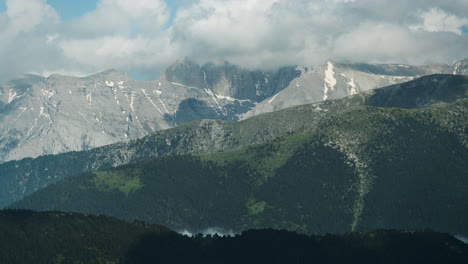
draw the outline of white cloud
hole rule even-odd
[[[188,56],[201,62],[227,60],[250,68],[272,68],[285,65],[299,64],[306,65],[322,63],[327,59],[383,63],[389,62],[416,63],[435,62],[450,63],[468,56],[468,36],[459,29],[467,24],[468,0],[443,1],[439,0],[320,0],[313,1],[303,0],[199,0],[195,1],[177,0],[179,9],[174,20],[170,22],[170,11],[164,0],[99,0],[96,9],[73,20],[61,21],[56,11],[43,0],[8,0],[7,12],[0,14],[0,54],[4,70],[0,74],[0,79],[6,79],[22,72],[40,72],[91,73],[111,68],[115,68],[135,73],[155,74],[177,59]]]
[[[170,16],[168,8],[163,0],[140,0],[136,1],[130,0],[100,0],[97,4],[96,10],[90,12],[77,19],[66,24],[65,25],[74,37],[93,37],[105,35],[120,34],[140,34],[150,35],[153,33],[161,31],[167,24]]]
[[[419,21],[421,4],[412,6],[405,0],[390,6],[389,1],[348,0],[294,1],[281,0],[247,1],[228,0],[224,1],[201,0],[178,13],[174,29],[176,40],[186,46],[185,50],[202,61],[221,58],[250,67],[273,67],[289,64],[317,64],[329,59],[384,63],[389,62],[421,63],[428,62],[443,62],[448,63],[468,55],[464,48],[446,50],[447,45],[452,46],[447,40],[468,44],[466,36],[460,36],[460,22],[448,14],[444,21],[444,32],[450,31],[459,34],[459,39],[436,32],[428,35],[408,30],[412,22]],[[400,21],[396,21],[394,15],[401,12]],[[393,15],[381,16],[386,10]],[[458,31],[448,30],[456,26]]]
[[[461,35],[462,33],[461,27],[468,26],[468,18],[464,17],[460,17],[450,14],[449,14],[442,10],[438,8],[432,8],[427,11],[421,12],[420,17],[422,21],[421,24],[410,27],[413,29],[420,29],[431,32],[452,32]]]
[[[63,53],[70,63],[79,65],[88,71],[93,72],[109,68],[117,68],[131,71],[151,68],[160,68],[160,64],[169,64],[167,56],[173,58],[173,48],[170,44],[169,35],[166,28],[170,15],[168,7],[163,0],[142,0],[138,1],[128,0],[101,0],[97,5],[96,9],[71,22],[64,24],[68,32],[58,40],[58,46],[62,49]]]
[[[261,40],[269,34],[271,25],[268,20],[267,13],[271,5],[278,1],[270,0],[261,1],[247,0],[242,4],[237,1],[225,1],[203,0],[187,9],[180,10],[175,22],[176,28],[181,37],[196,42],[209,44],[213,47],[218,47],[223,50],[230,49],[235,49],[246,52],[253,50],[261,44]]]
[[[200,60],[224,59],[250,67],[267,66],[275,67],[279,65],[301,63],[307,58],[323,59],[324,46],[328,46],[329,39],[338,33],[335,28],[341,25],[345,26],[339,15],[333,13],[333,7],[338,5],[332,1],[313,2],[305,1],[266,0],[260,1],[250,0],[244,1],[232,0],[224,1],[202,0],[179,12],[174,22],[174,31],[175,41],[181,42],[189,52]]]
[[[51,6],[47,5],[45,0],[6,0],[6,7],[7,9],[6,14],[8,18],[8,23],[7,30],[11,32],[16,33],[23,31],[29,31],[33,29],[37,26],[44,23],[54,23],[58,22],[58,16],[54,9]]]
[[[468,44],[468,40],[466,37],[462,38],[452,33],[444,33],[414,32],[407,28],[391,24],[381,24],[365,23],[347,33],[342,35],[336,40],[334,48],[332,52],[338,60],[359,61],[364,61],[374,63],[402,63],[417,64],[443,62],[448,62],[460,59],[460,53],[463,49],[463,45]]]
[[[160,38],[156,40],[146,38],[142,36],[131,37],[121,36],[105,36],[100,38],[90,39],[75,39],[62,41],[59,45],[62,49],[66,58],[80,65],[86,66],[89,72],[97,71],[101,69],[116,68],[132,70],[132,68],[150,68],[161,63],[170,64],[175,55],[170,43],[169,39]]]
[[[59,23],[59,17],[53,8],[48,5],[44,0],[6,0],[7,11],[0,15],[0,58],[2,58],[0,64],[2,71],[0,71],[0,79],[11,78],[20,73],[28,72],[32,70],[47,67],[47,60],[50,55],[56,53],[58,50],[46,44],[46,35],[48,31],[52,31],[55,26]]]

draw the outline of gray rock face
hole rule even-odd
[[[273,71],[249,71],[228,63],[219,64],[209,63],[201,66],[185,58],[169,67],[160,80],[146,82],[133,80],[123,73],[112,70],[81,78],[54,74],[47,78],[33,75],[27,75],[0,85],[0,162],[62,152],[84,150],[144,136],[155,131],[165,129],[198,119],[216,119],[234,121],[258,114],[277,110],[292,106],[340,98],[361,92],[408,81],[424,75],[435,73],[468,74],[468,60],[461,61],[452,66],[444,65],[419,66],[395,65],[343,64],[332,62],[316,67],[286,67]]]
[[[111,70],[82,78],[54,74],[47,78],[30,75],[0,85],[0,162],[28,157],[36,157],[41,155],[88,149],[144,136],[155,131],[164,129],[199,118],[206,118],[232,120],[237,118],[236,113],[247,111],[254,104],[247,100],[239,100],[229,97],[219,96],[208,90],[165,81],[157,81],[145,82],[132,80],[123,73]],[[196,102],[193,113],[188,111],[186,102]]]
[[[288,87],[269,98],[256,105],[257,106],[242,117],[246,118],[262,113],[274,111],[292,106],[341,98],[361,92],[400,83],[410,81],[422,76],[438,73],[461,74],[466,74],[466,72],[460,71],[463,67],[461,62],[454,65],[453,67],[446,65],[413,66],[405,65],[381,65],[359,64],[341,64],[330,61],[324,65],[317,67],[297,67],[301,72],[300,76],[292,80]]]
[[[295,66],[285,67],[279,69],[275,71],[249,71],[227,62],[220,64],[209,63],[201,66],[187,59],[179,61],[167,69],[164,74],[162,79],[172,82],[179,83],[188,86],[195,86],[209,89],[215,94],[231,97],[238,99],[259,102],[273,95],[287,87],[293,79],[298,77],[302,74]]]
[[[464,60],[458,62],[454,64],[453,69],[453,74],[456,75],[468,75],[468,59],[464,59]]]

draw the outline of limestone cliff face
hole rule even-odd
[[[46,78],[33,75],[27,75],[0,85],[0,162],[49,154],[55,154],[69,151],[84,150],[131,139],[139,138],[154,132],[197,119],[204,118],[230,120],[237,120],[237,114],[245,112],[253,106],[252,102],[217,95],[207,89],[187,86],[162,80],[146,82],[132,80],[126,74],[112,70],[81,78],[56,74]]]
[[[293,79],[300,76],[301,72],[294,66],[284,67],[274,71],[247,70],[226,62],[218,64],[212,63],[208,63],[202,66],[188,59],[183,59],[168,67],[163,75],[163,79],[172,82],[180,83],[187,86],[194,86],[211,90],[215,94],[243,100],[249,100],[259,102],[275,94],[288,86]]]

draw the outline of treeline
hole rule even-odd
[[[310,236],[298,234],[294,232],[269,229],[252,230],[230,237],[196,235],[191,237],[181,235],[161,226],[151,225],[138,221],[131,223],[108,217],[56,212],[39,213],[30,211],[10,210],[0,212],[0,264],[45,263],[176,263],[365,263],[468,263],[468,246],[449,235],[428,231],[406,232],[386,230],[363,233],[347,233],[338,235]]]

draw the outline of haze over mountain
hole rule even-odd
[[[228,63],[199,65],[187,59],[183,59],[168,68],[160,80],[147,82],[131,80],[125,73],[112,70],[81,78],[54,74],[46,78],[34,75],[27,75],[0,85],[0,162],[5,161],[69,151],[85,150],[125,140],[138,138],[159,130],[168,128],[197,119],[217,119],[234,121],[257,114],[277,110],[296,105],[340,98],[360,92],[410,80],[433,73],[467,74],[467,60],[461,61],[452,66],[442,65],[423,66],[351,64],[340,64],[333,62],[317,67],[285,67],[273,72],[249,71]]]

